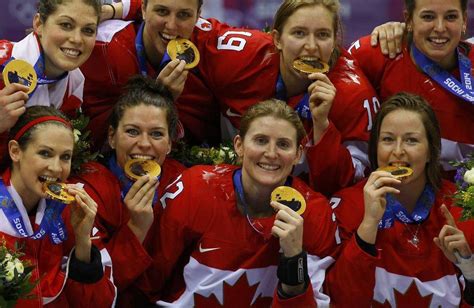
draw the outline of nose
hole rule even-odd
[[[145,148],[150,146],[151,145],[148,134],[144,133],[140,135],[138,139],[137,144],[140,148]]]
[[[82,40],[82,36],[81,29],[79,28],[77,28],[72,31],[71,30],[71,34],[69,40],[74,43],[78,43]]]
[[[264,154],[267,158],[273,159],[277,157],[277,149],[276,144],[269,142],[271,143],[268,143],[267,147]]]
[[[168,31],[175,31],[177,28],[177,23],[176,16],[172,14],[170,14],[166,21],[165,26]],[[172,34],[174,34],[173,32]]]
[[[402,140],[400,139],[401,140],[397,140],[395,147],[393,151],[393,154],[397,157],[399,157],[403,155],[405,151],[404,149],[404,145]]]
[[[309,52],[311,53],[317,50],[318,50],[318,46],[316,38],[315,39],[314,35],[308,35],[307,38],[305,45],[305,49]]]
[[[55,175],[59,175],[57,174],[61,173],[61,165],[60,158],[58,157],[54,157],[49,161],[48,170],[49,170]]]
[[[435,21],[435,31],[441,32],[445,30],[445,21],[443,17],[442,16],[438,18]]]

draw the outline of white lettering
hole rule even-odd
[[[23,228],[20,218],[15,218],[13,221],[14,224],[19,234],[25,237],[27,236],[26,232]]]
[[[473,90],[472,86],[471,77],[469,73],[464,73],[464,76],[465,86],[467,89],[472,91]]]

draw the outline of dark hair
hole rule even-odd
[[[339,46],[342,41],[342,25],[340,21],[339,12],[340,5],[339,0],[285,0],[280,6],[274,16],[274,20],[272,29],[277,31],[281,34],[286,23],[289,17],[293,15],[297,10],[303,7],[314,6],[321,5],[332,13],[333,17],[333,28],[336,41],[339,41],[333,51],[330,59],[329,64],[332,67],[336,62],[340,54]]]
[[[377,154],[377,150],[381,125],[385,117],[390,113],[397,110],[405,110],[414,112],[419,114],[426,132],[429,150],[429,161],[426,166],[425,170],[428,183],[437,191],[441,185],[441,175],[439,159],[440,159],[441,147],[440,127],[434,111],[423,97],[413,94],[400,92],[387,99],[382,105],[380,110],[377,114],[374,125],[371,131],[369,143],[369,157],[371,164],[372,170],[378,169]]]
[[[178,115],[174,105],[172,96],[166,87],[158,83],[153,79],[141,75],[137,75],[130,78],[125,87],[126,91],[118,100],[113,109],[109,119],[110,126],[116,131],[119,123],[127,109],[137,106],[142,105],[152,106],[166,110],[166,117],[169,133],[172,140],[176,139],[177,131]]]
[[[203,0],[198,0],[198,12],[201,8],[203,3]],[[144,4],[145,8],[147,6],[148,2],[148,0],[142,0]]]
[[[297,145],[301,144],[302,140],[306,136],[306,132],[300,118],[294,109],[293,109],[284,102],[280,100],[274,99],[270,99],[258,103],[252,106],[246,111],[241,120],[239,134],[243,140],[244,139],[252,122],[256,119],[261,117],[270,116],[278,119],[282,119],[288,121],[296,130],[296,137]]]
[[[23,113],[13,127],[9,131],[8,141],[13,140],[15,136],[24,126],[38,118],[46,116],[55,116],[63,119],[69,122],[69,120],[62,112],[58,110],[53,107],[47,106],[30,106],[32,107],[27,107],[25,113]],[[24,133],[17,141],[21,150],[24,151],[32,140],[37,129],[44,126],[49,125],[56,125],[61,127],[65,127],[72,130],[71,128],[60,122],[56,121],[45,121],[33,126]],[[0,170],[3,171],[9,166],[11,165],[11,159],[8,152],[3,156],[3,160],[0,164]]]
[[[47,18],[56,11],[59,5],[61,5],[66,2],[70,2],[72,0],[40,0],[38,6],[38,12],[40,16],[40,18],[43,23],[46,22]],[[99,0],[82,0],[83,2],[84,3],[92,7],[96,13],[98,20],[101,12],[101,1]]]

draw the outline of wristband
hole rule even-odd
[[[277,276],[281,283],[291,286],[295,286],[309,281],[308,271],[307,264],[307,253],[303,250],[301,253],[291,258],[287,258],[282,255],[280,256],[280,260],[277,271]]]
[[[111,19],[115,19],[116,10],[115,9],[114,5],[110,3],[106,3],[103,5],[107,5],[111,7],[113,11],[113,14]]]
[[[474,281],[474,255],[472,255],[468,258],[463,257],[456,251],[454,254],[457,260],[455,264],[461,271],[465,279],[470,281]]]

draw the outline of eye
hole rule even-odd
[[[96,29],[95,28],[87,27],[85,28],[81,31],[87,35],[91,36],[95,34],[96,33]]]
[[[128,135],[133,136],[137,136],[139,135],[139,131],[138,130],[133,128],[130,128],[125,131]]]
[[[394,138],[390,136],[381,136],[380,139],[380,141],[385,143],[389,143],[394,141]]]
[[[164,8],[160,8],[153,10],[160,16],[165,16],[169,14],[169,10]]]
[[[412,137],[408,137],[406,140],[406,143],[409,144],[415,144],[419,142],[417,138]]]
[[[267,143],[267,138],[263,137],[264,136],[260,136],[255,138],[255,143],[259,145],[263,145]]]
[[[318,38],[321,39],[327,39],[332,37],[332,34],[330,32],[326,31],[321,31],[323,32],[318,32],[317,35]]]
[[[152,131],[150,134],[151,137],[155,139],[159,139],[163,137],[165,135],[160,131]]]
[[[293,36],[300,38],[305,36],[306,33],[302,30],[296,30],[292,32]]]
[[[63,22],[58,25],[62,26],[60,27],[66,30],[70,30],[74,27],[73,26],[71,23],[67,22]]]
[[[282,149],[286,150],[290,148],[291,148],[291,143],[289,141],[285,140],[282,140],[277,142],[277,146]]]
[[[64,154],[60,156],[61,160],[66,161],[71,161],[72,157],[72,155],[70,154]]]
[[[450,21],[454,21],[458,19],[458,14],[454,13],[450,14],[449,13],[446,17],[445,16],[446,20]]]
[[[193,15],[186,11],[182,11],[184,12],[178,12],[177,17],[182,20],[183,20],[193,17]]]
[[[45,158],[47,158],[51,157],[51,155],[50,151],[46,150],[41,150],[37,153],[41,156]]]
[[[419,17],[425,21],[432,21],[434,19],[434,15],[432,14],[423,14]]]

